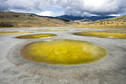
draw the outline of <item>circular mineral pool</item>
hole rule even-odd
[[[33,35],[29,35],[19,36],[15,38],[26,39],[34,39],[39,38],[52,37],[57,35],[54,34],[31,34]]]
[[[11,31],[9,32],[0,32],[0,35],[4,35],[13,34],[20,34],[31,33],[29,32],[21,32]]]
[[[109,38],[113,38],[126,39],[126,33],[119,31],[115,31],[117,32],[84,32],[74,33],[74,35],[87,36],[98,37]]]
[[[99,46],[86,42],[82,41],[70,40],[52,40],[48,41],[44,41],[31,43],[24,46],[22,48],[20,52],[22,57],[28,60],[38,62],[52,64],[58,64],[67,65],[80,64],[84,64],[97,61],[105,57],[106,55],[107,57],[107,51],[103,48]]]

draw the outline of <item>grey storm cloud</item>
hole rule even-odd
[[[7,11],[11,10],[18,11],[41,11],[47,8],[51,8],[55,7],[55,8],[57,7],[64,8],[65,14],[70,15],[80,16],[91,15],[106,15],[115,14],[126,13],[126,0],[0,0],[0,11]]]
[[[0,0],[0,11],[8,10],[9,7],[7,2],[5,1],[7,0]]]

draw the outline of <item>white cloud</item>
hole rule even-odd
[[[116,14],[126,12],[126,1],[124,0],[71,0],[71,1],[71,3],[69,3],[69,4],[66,8],[65,13],[67,14],[74,15],[72,14],[76,15],[80,15],[83,16],[87,13],[88,16],[90,14],[103,15]],[[70,0],[67,0],[69,1],[70,1]]]
[[[2,1],[2,5],[0,2],[0,9],[1,11],[6,10],[13,10],[26,11],[30,12],[28,11],[41,11],[45,10],[49,8],[57,7],[64,8],[64,10],[65,14],[72,15],[77,15],[81,16],[90,15],[106,15],[115,14],[126,13],[126,0],[0,0]],[[46,16],[47,14],[47,13],[51,15],[55,15],[56,14],[52,14],[52,11],[48,12],[46,12]]]
[[[110,16],[120,16],[120,14],[109,14],[111,15],[107,15]]]
[[[57,16],[64,15],[64,11],[55,12],[51,11],[44,11],[40,13],[36,13],[37,15],[44,16],[55,16],[53,17]]]

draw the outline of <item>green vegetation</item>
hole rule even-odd
[[[88,36],[101,37],[107,38],[105,37],[109,38],[113,38],[126,39],[126,33],[114,32],[81,32],[79,33],[74,33],[75,35]]]
[[[57,35],[54,34],[31,34],[33,35],[29,35],[19,36],[15,38],[26,39],[34,39],[39,38],[52,37]]]
[[[0,27],[13,27],[13,25],[9,22],[1,22],[0,25]]]
[[[107,51],[103,48],[93,44],[87,42],[71,40],[53,40],[51,41],[45,41],[33,43],[28,44],[24,46],[21,50],[21,54],[25,59],[37,62],[39,62],[53,64],[61,64],[66,65],[79,64],[83,64],[97,61],[101,59],[107,55]]]

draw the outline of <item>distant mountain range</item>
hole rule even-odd
[[[61,15],[63,16],[58,16],[58,18],[68,19],[69,20],[77,20],[88,19],[94,21],[98,20],[111,18],[116,17],[114,16],[82,16],[84,17],[78,16],[66,15]]]
[[[80,27],[87,28],[126,28],[126,15],[117,17],[109,16],[98,16],[84,17],[80,17],[70,16],[66,15],[58,17],[50,17],[40,16],[33,14],[27,13],[23,13],[7,12],[0,12],[0,26],[1,28],[6,27],[49,27],[70,26]],[[69,21],[71,20],[75,20],[73,21]],[[69,19],[70,17],[70,20],[67,20]]]

